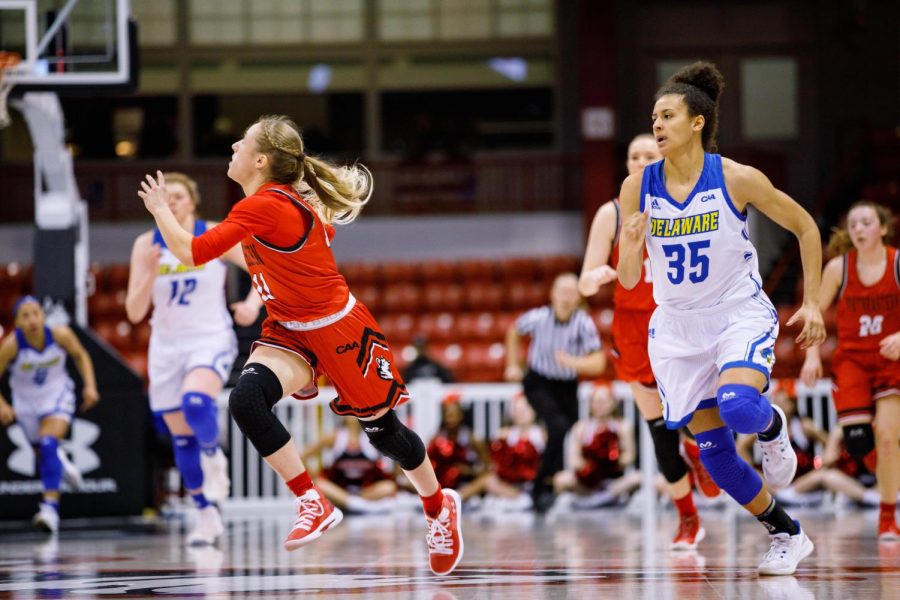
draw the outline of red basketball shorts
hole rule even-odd
[[[357,302],[350,312],[335,323],[314,330],[298,331],[288,329],[277,321],[268,318],[263,324],[262,335],[254,344],[280,348],[298,355],[309,364],[313,372],[312,383],[305,389],[291,392],[294,397],[302,400],[314,397],[319,393],[315,384],[319,374],[324,373],[335,387],[338,395],[330,404],[332,411],[339,415],[352,415],[358,417],[370,417],[385,408],[392,408],[409,399],[409,394],[396,366],[393,354],[374,318],[364,305]]]
[[[613,316],[612,329],[615,351],[614,361],[617,378],[624,381],[641,383],[646,386],[655,387],[656,383],[651,367],[648,351],[648,331],[650,318],[654,311],[641,311],[616,309]]]
[[[835,407],[840,421],[847,421],[862,415],[872,415],[874,411],[874,402],[881,398],[893,395],[900,395],[900,362],[888,360],[876,351],[863,351],[843,350],[838,348],[832,361],[832,370],[835,378],[834,397]]]

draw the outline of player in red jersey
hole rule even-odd
[[[897,493],[900,488],[900,451],[897,446],[900,433],[900,251],[885,244],[893,237],[893,217],[889,209],[868,200],[860,200],[852,205],[847,217],[846,229],[835,229],[827,248],[833,257],[824,268],[819,303],[823,312],[838,297],[837,348],[831,365],[835,381],[834,400],[847,450],[854,456],[867,458],[870,465],[877,452],[876,479],[882,500],[879,524],[879,540],[899,540],[900,534],[895,514]],[[822,365],[818,347],[810,347],[800,374],[803,382],[811,387],[822,374]]]
[[[429,530],[427,537],[432,572],[441,575],[450,573],[462,559],[463,543],[458,518],[462,507],[458,493],[440,487],[421,438],[399,421],[393,408],[409,397],[386,339],[369,311],[350,294],[346,281],[338,271],[330,246],[335,231],[332,223],[344,224],[355,220],[372,193],[371,173],[360,165],[340,167],[306,153],[298,127],[285,116],[265,116],[258,119],[234,145],[227,176],[241,185],[247,197],[235,204],[224,221],[197,237],[181,228],[169,208],[164,175],[147,176],[139,193],[171,252],[186,266],[200,265],[221,255],[240,242],[252,281],[269,315],[229,400],[230,413],[241,430],[296,495],[297,519],[284,544],[291,551],[318,538],[329,528],[338,524],[343,516],[314,485],[287,430],[270,410],[285,394],[308,399],[317,394],[315,383],[319,372],[327,374],[339,394],[330,404],[335,414],[357,416],[374,447],[399,464],[422,498]]]
[[[720,491],[702,465],[696,445],[692,440],[685,442],[685,452],[690,462],[690,468],[679,452],[680,436],[678,430],[669,430],[666,425],[647,350],[649,321],[655,307],[647,255],[645,249],[643,274],[638,284],[630,291],[617,282],[613,295],[614,315],[612,329],[617,357],[615,364],[618,378],[629,382],[638,408],[649,427],[659,468],[669,485],[669,492],[679,512],[680,524],[672,545],[672,549],[693,549],[705,535],[693,499],[690,471],[692,470],[701,490],[708,497],[718,496]],[[618,200],[614,199],[601,206],[593,220],[579,284],[579,291],[586,297],[596,294],[601,286],[616,280],[616,266],[618,262],[618,239],[621,228],[621,215]],[[651,134],[640,134],[629,144],[626,164],[629,174],[639,173],[646,165],[662,158]]]

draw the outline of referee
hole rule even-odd
[[[522,314],[509,329],[506,336],[506,361],[505,380],[513,382],[522,382],[526,398],[546,427],[548,439],[532,492],[533,508],[538,512],[545,512],[553,504],[552,476],[563,468],[563,449],[565,436],[578,417],[578,375],[596,376],[604,371],[606,361],[595,324],[587,312],[580,308],[582,298],[577,289],[577,276],[573,273],[564,273],[557,276],[551,289],[549,305],[532,309]],[[520,350],[522,336],[530,336],[531,340],[524,377],[521,365]]]

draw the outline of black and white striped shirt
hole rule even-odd
[[[597,351],[602,347],[596,326],[588,313],[580,309],[576,310],[566,323],[559,321],[550,306],[544,306],[527,311],[516,320],[516,330],[521,335],[531,336],[531,343],[528,353],[528,368],[546,378],[560,380],[574,380],[578,376],[574,369],[564,367],[558,364],[555,357],[556,352],[561,350],[574,356],[581,356]]]

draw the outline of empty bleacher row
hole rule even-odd
[[[501,381],[505,362],[504,340],[507,329],[523,311],[548,303],[551,282],[560,272],[577,271],[579,258],[568,256],[489,260],[427,261],[412,263],[350,263],[340,266],[353,293],[371,309],[392,345],[401,368],[415,356],[412,344],[420,336],[427,340],[430,355],[450,368],[459,381],[484,382]],[[94,265],[91,269],[95,292],[89,298],[89,319],[92,328],[127,360],[136,371],[146,376],[146,352],[150,334],[148,321],[133,325],[127,321],[124,307],[128,273],[128,265]],[[10,328],[12,306],[18,297],[31,291],[32,272],[30,267],[11,263],[0,268],[0,325]],[[781,334],[776,345],[776,376],[795,376],[803,362],[803,351],[793,343],[800,327],[787,328],[786,323],[797,307],[780,306]],[[612,286],[606,286],[600,294],[589,299],[588,309],[596,322],[605,346],[611,348]],[[833,306],[825,316],[829,337],[822,349],[826,369],[835,345],[836,312]],[[613,372],[611,363],[605,375],[611,379]]]

